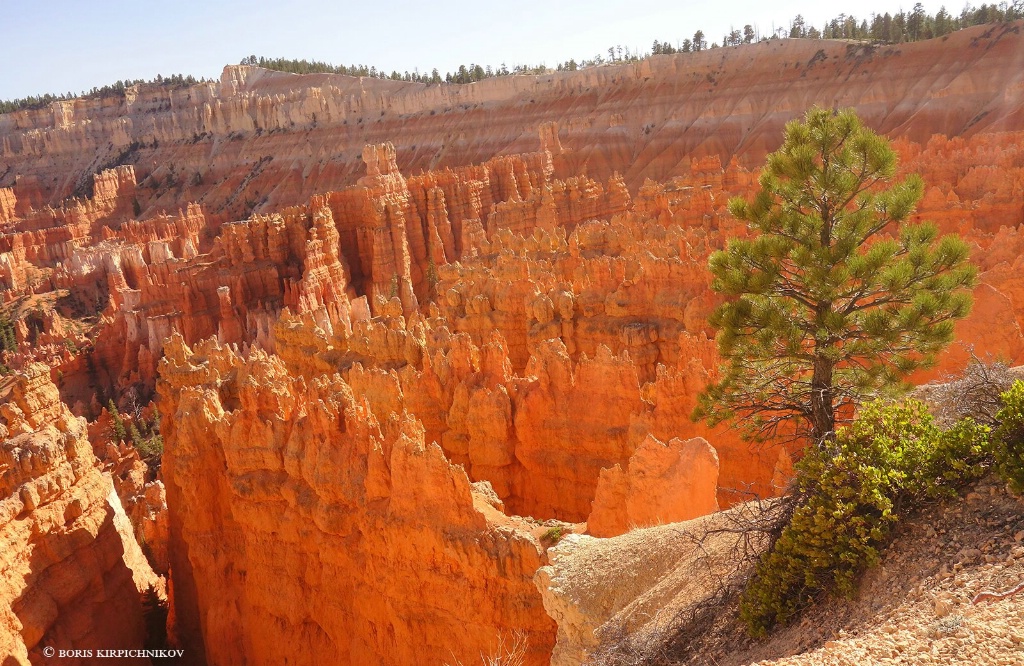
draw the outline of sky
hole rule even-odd
[[[569,58],[588,59],[614,45],[646,52],[654,40],[678,43],[702,28],[709,43],[721,40],[724,33],[750,23],[764,35],[789,24],[798,13],[817,28],[844,11],[866,19],[873,13],[910,11],[914,2],[867,0],[836,2],[820,0],[734,0],[727,2],[684,0],[516,0],[505,2],[457,0],[416,1],[412,0],[130,0],[0,0],[0,45],[8,55],[0,71],[0,100],[45,93],[76,93],[123,79],[145,79],[178,73],[217,79],[224,65],[236,63],[248,55],[316,60],[339,64],[367,64],[389,71],[455,71],[460,64],[494,65],[543,64],[553,67]],[[939,10],[939,2],[922,2],[929,14]],[[958,14],[963,5],[949,6],[950,13]]]

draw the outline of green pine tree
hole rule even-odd
[[[107,408],[111,418],[111,429],[110,434],[113,439],[119,442],[123,442],[127,441],[128,434],[122,419],[116,405],[112,399],[108,400]]]
[[[815,443],[835,433],[837,413],[846,414],[861,401],[903,389],[906,374],[933,363],[936,353],[952,340],[955,320],[968,315],[976,270],[968,261],[968,246],[956,235],[940,237],[934,224],[905,224],[923,192],[923,180],[914,174],[896,183],[897,156],[886,139],[863,127],[852,110],[837,112],[816,108],[786,126],[783,147],[768,156],[760,181],[761,189],[751,202],[737,197],[729,203],[731,214],[748,223],[751,237],[732,241],[709,259],[713,288],[728,298],[710,320],[718,330],[719,353],[724,362],[720,378],[701,395],[695,415],[716,423],[736,418],[749,437],[759,439],[785,433],[811,437]]]

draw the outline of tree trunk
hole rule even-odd
[[[834,439],[835,419],[835,412],[833,402],[833,387],[832,383],[833,363],[820,353],[815,357],[814,368],[811,383],[811,405],[812,437],[815,443],[820,443],[823,439]]]

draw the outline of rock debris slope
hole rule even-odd
[[[959,498],[923,510],[905,526],[878,566],[867,573],[855,599],[831,599],[805,611],[800,621],[777,631],[767,640],[752,640],[735,618],[735,607],[723,608],[716,622],[701,631],[714,637],[699,654],[685,652],[687,637],[680,638],[674,633],[685,610],[714,593],[722,575],[734,566],[735,535],[714,531],[728,525],[722,513],[676,524],[638,530],[608,540],[571,536],[549,551],[550,564],[540,569],[535,577],[546,607],[560,625],[551,664],[576,664],[596,654],[608,663],[633,663],[659,655],[669,663],[718,664],[725,666],[850,666],[872,664],[1009,666],[1022,663],[1024,595],[972,603],[981,593],[1013,590],[1024,578],[1024,526],[1021,497],[1008,496],[1005,488],[984,480],[963,499]]]

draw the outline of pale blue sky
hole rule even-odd
[[[636,2],[601,0],[536,0],[415,2],[408,0],[361,0],[357,2],[317,0],[47,0],[0,0],[0,45],[7,56],[0,72],[0,100],[44,93],[77,92],[121,79],[152,78],[158,73],[218,77],[223,66],[250,54],[326,61],[338,64],[364,63],[388,70],[451,71],[461,64],[556,64],[571,58],[588,58],[616,44],[647,51],[654,39],[675,43],[703,28],[709,42],[719,41],[730,28],[752,23],[765,35],[799,14],[816,26],[846,10],[866,19],[873,12],[911,10],[913,2],[866,0],[840,2],[804,0],[710,2],[705,0],[643,0]],[[926,10],[934,14],[940,3],[924,2]],[[963,6],[946,5],[953,14]]]

